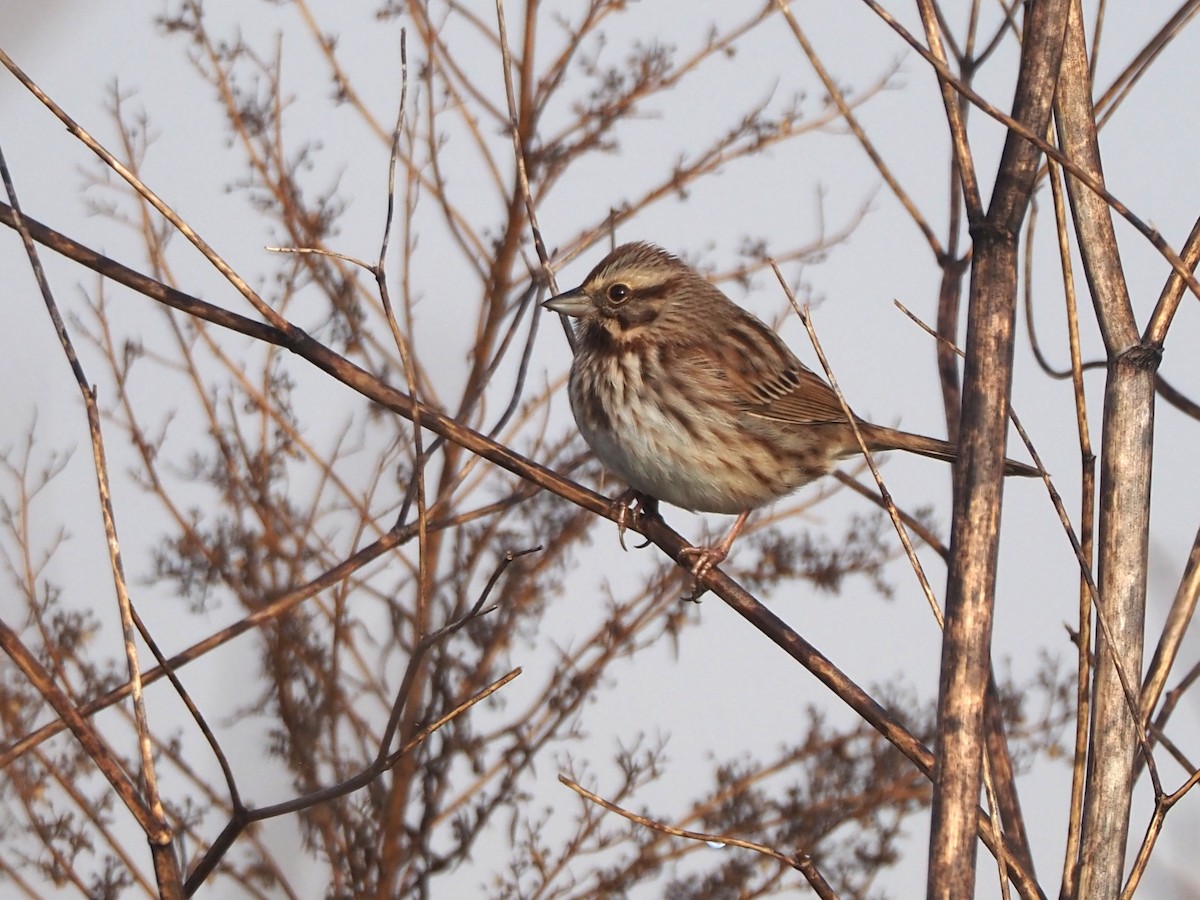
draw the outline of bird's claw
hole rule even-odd
[[[696,557],[688,569],[692,577],[692,592],[681,599],[696,603],[708,589],[703,583],[705,576],[728,556],[729,548],[722,545],[708,547],[688,547],[680,551],[681,565],[685,558]]]
[[[688,547],[680,550],[680,556],[687,558],[695,557],[695,561],[688,568],[695,579],[702,580],[712,568],[724,560],[728,555],[728,549],[719,545],[712,547]]]
[[[681,561],[689,557],[696,557],[690,568],[694,583],[693,593],[683,599],[696,602],[707,589],[702,582],[712,569],[727,558],[734,541],[746,523],[751,510],[744,510],[738,517],[729,531],[719,544],[712,546],[683,548],[680,552]]]
[[[624,538],[626,530],[639,518],[645,519],[658,517],[657,500],[646,496],[631,488],[626,490],[613,501],[613,507],[615,519],[618,529],[618,539],[622,550],[628,551]],[[635,549],[641,549],[651,544],[648,539],[641,544],[635,545]],[[636,510],[632,505],[636,503]]]

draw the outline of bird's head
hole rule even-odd
[[[667,320],[699,315],[715,295],[725,301],[721,292],[676,256],[650,243],[635,242],[618,246],[592,270],[580,286],[551,298],[542,304],[547,309],[579,319],[581,334],[600,336],[599,329],[611,340],[623,343],[639,338],[644,329],[656,324],[660,326]]]

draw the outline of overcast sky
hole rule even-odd
[[[815,322],[842,388],[861,415],[940,437],[944,430],[930,340],[893,309],[895,298],[932,321],[938,275],[925,245],[856,144],[839,134],[801,141],[711,180],[681,205],[665,203],[619,234],[729,266],[741,235],[753,234],[791,245],[846,222],[869,200],[870,210],[851,239],[802,275],[816,305]],[[205,86],[192,73],[182,41],[164,39],[152,25],[158,4],[48,1],[0,4],[0,45],[62,106],[105,144],[116,139],[108,108],[116,84],[131,107],[144,110],[157,134],[142,176],[254,284],[277,270],[279,260],[262,249],[273,240],[242,199],[224,189],[238,175],[238,156],[225,145],[222,118]],[[711,760],[776,746],[791,736],[779,709],[817,704],[841,722],[848,716],[839,702],[714,598],[694,611],[704,624],[687,632],[678,652],[638,656],[585,716],[601,757],[639,731],[667,733],[675,773],[634,804],[665,809],[691,792],[688,775]],[[77,501],[92,481],[82,408],[14,233],[1,230],[5,323],[0,332],[0,384],[5,385],[0,450],[18,445],[33,422],[45,447],[77,449],[66,481],[51,493],[43,528],[70,520],[76,562],[104,566],[97,519]],[[946,131],[928,69],[859,4],[800,3],[810,35],[838,80],[863,87],[898,61],[900,87],[865,108],[861,117],[940,235],[944,230]],[[1104,133],[1105,170],[1110,190],[1178,247],[1197,216],[1197,117],[1192,113],[1200,64],[1192,32],[1168,49]],[[773,609],[863,685],[903,678],[922,698],[936,698],[939,636],[913,578],[899,564],[891,572],[898,596],[885,603],[860,583],[835,598],[800,587],[768,599]],[[1041,486],[1020,482],[1007,490],[995,653],[1021,681],[1035,672],[1043,651],[1072,666],[1077,577],[1065,539]],[[329,85],[287,4],[234,4],[222,12],[251,36],[281,34],[289,90],[299,98],[288,122],[306,134],[305,116],[318,117],[325,141],[312,180],[338,179],[352,203],[336,242],[347,254],[369,257],[376,251],[384,198],[386,151],[328,106]],[[86,210],[97,162],[8,74],[0,78],[0,139],[27,214],[138,269],[137,237]],[[1196,531],[1200,486],[1194,470],[1200,425],[1160,403],[1157,430],[1149,635],[1156,636]],[[729,70],[675,96],[645,127],[709,133],[723,108],[742,109],[749,98],[819,88],[794,42],[779,21],[762,30]],[[1078,508],[1078,457],[1069,382],[1048,380],[1020,338],[1013,400],[1074,516]],[[311,6],[339,44],[376,116],[390,123],[399,94],[396,27],[377,24],[368,5],[319,1]],[[539,213],[552,246],[672,161],[663,143],[634,139],[589,179],[563,187]],[[1069,777],[1066,763],[1042,763],[1021,785],[1043,885],[1052,890],[1061,862]],[[1195,869],[1193,844],[1200,817],[1193,797],[1173,813],[1143,896],[1181,897],[1175,875]],[[1104,87],[1160,22],[1168,4],[1112,5],[1097,82]],[[950,470],[931,461],[896,459],[884,471],[903,506],[935,505],[944,531],[949,525]],[[714,18],[729,19],[726,3],[702,2],[681,22],[677,5],[650,0],[631,13],[642,32],[685,47],[696,43]],[[1200,398],[1200,316],[1195,298],[1186,299],[1168,343],[1162,373],[1194,399]],[[1056,366],[1067,365],[1061,297],[1050,243],[1040,242],[1035,287],[1039,334]],[[1143,322],[1168,272],[1164,262],[1129,227],[1118,225],[1135,306]],[[236,296],[193,255],[176,250],[180,280],[188,290],[247,314]],[[885,878],[891,897],[922,893],[926,819],[914,817],[910,860]],[[61,304],[77,313],[95,277],[48,254],[44,257]],[[782,309],[780,292],[761,276],[748,294],[731,288],[733,298],[769,318]],[[540,374],[560,374],[569,354],[557,327],[539,335]],[[1002,146],[1000,129],[979,129],[979,159],[985,176]],[[568,641],[578,609],[563,606],[549,611],[546,631]],[[1012,86],[986,73],[978,86],[998,107],[1008,108]],[[560,273],[560,286],[575,285],[602,253],[596,248]],[[1195,743],[1200,722],[1193,696],[1176,715],[1176,726]],[[451,297],[461,279],[430,267],[428,293]],[[805,362],[815,364],[802,328],[791,320],[782,331]],[[1103,375],[1095,372],[1087,378],[1097,445]],[[596,572],[615,549],[615,533],[596,530]],[[1137,841],[1152,808],[1144,790],[1136,801],[1132,832]],[[453,340],[453,320],[428,324],[427,341]],[[697,538],[704,521],[674,511],[669,520]],[[865,506],[849,498],[829,512],[831,526]],[[995,896],[994,877],[980,854],[980,896]],[[151,301],[113,292],[134,317]],[[1098,358],[1100,343],[1091,323],[1084,329],[1089,358]],[[932,582],[940,593],[945,571],[926,552]],[[1199,647],[1194,637],[1186,646],[1181,671],[1195,662]],[[62,580],[84,593],[89,580],[66,573]],[[1043,229],[1050,220],[1048,193],[1039,193]],[[724,529],[729,520],[712,516],[709,529]],[[559,790],[546,768],[547,798]],[[489,21],[493,5],[479,2],[480,14]],[[293,835],[274,824],[283,846]],[[647,549],[633,564],[654,564]],[[555,414],[569,415],[563,396]]]

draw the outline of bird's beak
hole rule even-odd
[[[545,301],[541,304],[545,309],[573,317],[580,317],[589,313],[593,308],[591,301],[580,287],[576,289],[562,293]]]

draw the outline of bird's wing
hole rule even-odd
[[[790,423],[809,425],[846,423],[846,417],[835,393],[827,383],[806,367],[798,363],[796,367],[781,371],[749,383],[747,402],[743,400],[746,413]]]
[[[747,414],[794,424],[811,425],[845,423],[846,417],[833,389],[815,373],[802,364],[780,338],[759,320],[747,316],[737,322],[716,347],[711,344],[693,348],[690,362],[710,378],[719,379],[719,386],[734,403]]]

